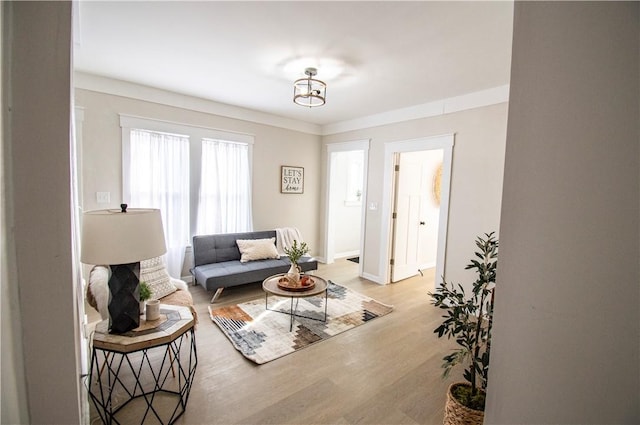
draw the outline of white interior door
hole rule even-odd
[[[395,282],[418,274],[420,265],[419,256],[420,237],[421,217],[421,206],[424,202],[423,197],[426,192],[423,187],[423,165],[420,157],[409,152],[397,154],[397,158],[394,210],[392,214],[393,222],[393,234],[391,280]]]
[[[423,151],[400,153],[396,155],[395,159],[398,165],[396,174],[393,222],[392,252],[393,264],[391,268],[391,281],[393,282],[413,276],[420,270],[435,267],[437,258],[440,206],[440,186],[443,157],[443,149],[436,149]]]

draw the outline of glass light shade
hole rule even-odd
[[[90,211],[83,214],[81,245],[81,262],[94,265],[105,265],[126,264],[160,256],[166,252],[165,240],[160,209],[128,209],[126,213],[115,209]]]
[[[309,77],[305,78],[299,79],[294,82],[294,93],[293,102],[299,105],[309,107],[315,107],[324,105],[326,98],[326,84],[322,81],[312,78],[316,74],[316,70],[312,68],[308,68],[305,72]]]

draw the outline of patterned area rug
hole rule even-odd
[[[240,304],[218,308],[209,307],[210,317],[226,335],[237,350],[250,360],[258,364],[263,364],[311,345],[390,313],[393,308],[342,286],[329,281],[327,299],[327,322],[296,317],[290,333],[290,316],[270,309],[288,310],[290,306],[290,298],[269,296],[269,312],[265,308],[265,299],[263,298]],[[324,293],[314,297],[300,298],[297,310],[298,315],[320,319],[324,318],[325,301]]]

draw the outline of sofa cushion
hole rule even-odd
[[[250,261],[279,258],[279,256],[275,244],[275,238],[268,238],[266,239],[240,239],[236,240],[241,255],[240,262],[244,263]]]
[[[276,237],[276,233],[274,229],[271,231],[262,231],[222,234],[193,236],[194,268],[201,265],[236,260],[240,260],[241,257],[236,240],[241,239],[262,239]]]
[[[243,263],[237,260],[217,263],[207,264],[196,267],[193,271],[197,282],[210,291],[226,287],[255,282],[260,282],[273,275],[280,273],[286,273],[289,269],[291,264],[288,257],[282,257],[278,259],[272,259],[260,260]],[[299,263],[299,265],[303,272],[317,269],[317,261],[312,257],[302,257]]]
[[[254,282],[259,282],[272,275],[279,273],[284,273],[290,268],[290,263],[285,259],[266,259],[242,263],[238,260],[226,262],[203,265],[196,268],[195,273],[196,280],[209,290],[214,290],[221,287],[227,287]]]
[[[151,299],[159,299],[168,295],[176,291],[178,289],[171,283],[171,279],[166,269],[163,261],[161,257],[157,257],[151,259],[140,261],[140,282],[146,282],[151,292]]]

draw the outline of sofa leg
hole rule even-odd
[[[215,293],[210,302],[210,303],[214,303],[219,297],[223,291],[224,288],[218,288]]]

